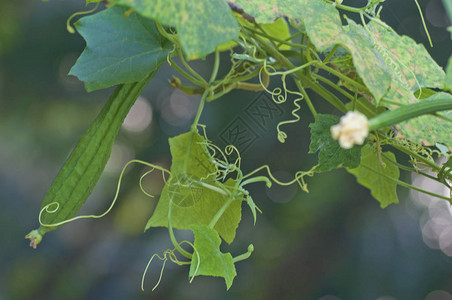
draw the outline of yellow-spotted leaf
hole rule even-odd
[[[115,0],[111,3],[127,6],[143,16],[155,20],[164,25],[174,27],[177,31],[181,45],[186,55],[191,59],[203,57],[212,52],[218,46],[238,37],[239,31],[237,21],[225,0],[199,0],[195,1],[177,0]]]

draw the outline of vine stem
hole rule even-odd
[[[404,147],[396,143],[391,143],[390,145],[399,150],[422,162],[430,167],[433,171],[437,172],[442,168],[424,157],[415,152],[410,149]],[[378,132],[377,133],[378,135],[383,138],[387,138],[386,136]]]
[[[202,95],[201,100],[199,105],[198,110],[193,123],[191,126],[191,130],[194,131],[196,131],[197,126],[204,107],[205,102],[207,97],[210,92],[207,88]]]
[[[323,0],[326,2],[336,6],[338,8],[347,11],[352,12],[359,13],[374,5],[373,1],[369,1],[369,4],[364,7],[360,8],[357,8],[344,5],[340,4],[335,3],[337,2],[327,0]]]
[[[452,110],[452,99],[449,97],[440,98],[429,100],[425,100],[412,104],[403,106],[396,109],[387,111],[369,120],[369,131],[370,131],[382,128],[408,120],[412,118],[440,111],[448,110]]]
[[[177,50],[181,61],[185,68],[203,84],[200,86],[207,87],[208,85],[208,84],[203,77],[196,72],[186,61],[180,47],[178,47]]]
[[[170,60],[171,66],[180,74],[194,84],[203,87],[205,87],[205,84],[192,76],[181,68],[180,66],[171,59]]]
[[[365,168],[377,174],[397,183],[397,184],[406,188],[412,189],[438,198],[446,200],[451,203],[452,201],[450,198],[431,192],[422,189],[392,177],[387,175],[383,173],[381,173],[374,169],[365,165],[361,165]]]
[[[175,237],[173,228],[172,223],[172,205],[173,195],[172,195],[169,202],[168,209],[168,229],[170,237],[170,239],[173,245],[178,251],[180,254],[189,259],[193,258],[192,257],[192,254],[187,251],[180,246],[180,243],[178,243],[176,238]]]
[[[233,193],[223,205],[217,212],[211,220],[208,226],[209,226],[209,228],[213,229],[216,224],[221,217],[229,206],[230,206],[234,199],[236,193]]]

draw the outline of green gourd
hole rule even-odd
[[[30,232],[26,237],[31,240],[30,246],[34,248],[40,243],[44,234],[57,228],[75,216],[94,188],[110,156],[111,150],[120,128],[130,109],[158,69],[157,67],[142,80],[138,82],[128,83],[117,86],[110,98],[88,129],[81,138],[54,180],[43,201],[39,219],[40,227]]]

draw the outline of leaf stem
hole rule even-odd
[[[205,84],[192,76],[185,71],[176,63],[170,58],[169,60],[171,64],[171,65],[176,71],[187,79],[194,84],[203,87],[205,87]]]
[[[212,84],[215,80],[218,73],[220,61],[219,49],[217,48],[215,49],[214,60],[214,64],[211,76],[209,82],[209,84]]]
[[[200,86],[207,87],[208,85],[208,84],[205,79],[194,70],[186,61],[180,47],[178,47],[177,50],[181,61],[185,68],[203,84]]]
[[[332,82],[326,78],[322,76],[316,74],[312,74],[313,79],[322,81],[342,94],[352,101],[356,100],[355,99],[355,98],[343,89],[341,88],[336,84]]]
[[[337,50],[339,46],[339,44],[336,44],[330,52],[325,58],[322,62],[324,63],[322,64],[326,64],[331,58],[335,53]]]

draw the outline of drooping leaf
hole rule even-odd
[[[115,0],[111,3],[128,6],[138,13],[145,17],[155,20],[164,25],[174,27],[177,31],[182,48],[189,59],[203,57],[212,52],[218,46],[238,37],[239,31],[237,21],[225,0],[200,0],[196,1],[174,0],[169,1],[165,0]]]
[[[197,132],[191,131],[170,139],[170,148],[173,159],[171,169],[171,176],[164,188],[157,206],[146,226],[146,230],[151,227],[168,226],[168,212],[171,207],[172,227],[180,229],[190,229],[191,224],[208,225],[214,216],[231,196],[224,195],[224,191],[234,192],[235,181],[231,179],[224,183],[215,180],[217,168],[211,161],[211,158],[206,148],[205,141]],[[236,229],[241,218],[241,203],[243,199],[237,196],[223,214],[214,227],[226,242],[230,243],[234,240]]]
[[[338,142],[331,137],[330,127],[338,123],[339,121],[339,117],[325,114],[317,114],[315,122],[310,124],[311,132],[311,140],[309,153],[314,153],[320,150],[318,157],[319,158],[318,167],[314,170],[317,172],[324,172],[329,171],[335,168],[342,167],[354,168],[358,166],[360,162],[361,146],[355,146],[351,149],[346,150],[340,147]]]
[[[381,162],[378,156],[374,149],[371,146],[367,145],[362,148],[361,163],[357,168],[347,170],[357,178],[358,183],[370,189],[372,196],[380,202],[380,206],[384,208],[392,203],[398,203],[398,197],[396,191],[397,183],[387,177],[390,177],[395,179],[399,179],[399,168],[388,160],[388,158],[393,161],[395,161],[395,155],[389,151],[381,153]]]
[[[139,81],[164,61],[170,48],[170,43],[159,34],[153,21],[142,17],[132,12],[129,17],[123,17],[127,9],[120,7],[111,7],[96,14],[82,18],[74,24],[77,30],[86,40],[87,46],[69,73],[76,76],[85,83],[85,88],[89,91],[104,88],[118,84]]]
[[[232,256],[230,253],[221,253],[220,248],[221,240],[216,231],[204,225],[193,225],[189,228],[194,232],[194,247],[199,255],[193,254],[189,272],[189,276],[205,275],[209,276],[224,277],[226,284],[228,290],[230,288],[236,275],[236,271]]]

